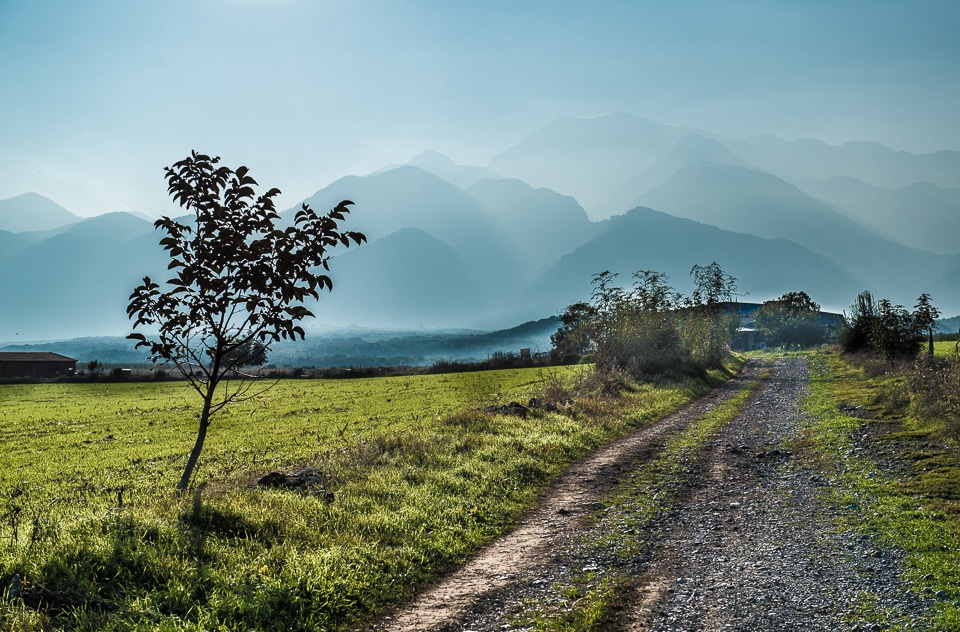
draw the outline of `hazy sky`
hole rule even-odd
[[[131,209],[154,215],[171,212],[161,169],[196,150],[221,155],[228,166],[248,165],[260,183],[284,190],[281,206],[291,206],[344,174],[364,174],[432,147],[459,162],[482,165],[528,133],[560,116],[628,112],[663,122],[680,123],[739,138],[770,132],[787,138],[814,137],[833,143],[874,139],[898,149],[919,152],[960,147],[960,2],[915,0],[594,1],[310,0],[83,0],[0,0],[0,198],[37,189],[78,214]]]

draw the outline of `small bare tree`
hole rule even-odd
[[[154,224],[168,234],[159,242],[172,258],[167,268],[176,272],[163,288],[148,277],[132,292],[127,310],[135,328],[146,327],[151,333],[132,333],[128,337],[149,350],[150,360],[173,363],[203,400],[196,441],[176,490],[180,493],[186,490],[201,452],[212,416],[230,403],[259,394],[251,391],[254,376],[241,371],[242,367],[262,363],[272,342],[306,337],[299,322],[312,314],[303,304],[306,299],[318,299],[321,290],[331,290],[334,284],[327,274],[331,247],[367,241],[363,234],[339,229],[353,202],[345,200],[323,216],[303,204],[290,227],[280,228],[274,199],[280,192],[276,187],[259,196],[253,188],[258,185],[243,166],[235,170],[218,165],[219,159],[192,152],[191,156],[165,169],[168,191],[176,202],[196,216],[189,225],[165,216]]]

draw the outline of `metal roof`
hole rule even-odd
[[[76,362],[76,359],[52,352],[0,352],[0,362]]]

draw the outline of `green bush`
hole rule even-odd
[[[821,344],[824,340],[824,330],[820,325],[820,306],[803,291],[787,293],[772,301],[765,301],[755,315],[756,327],[764,332],[768,344],[775,346],[792,346],[809,347]]]
[[[668,285],[666,274],[642,269],[633,275],[634,283],[628,290],[615,284],[616,274],[606,271],[593,276],[594,289],[590,303],[574,303],[561,316],[562,326],[551,339],[554,345],[554,355],[559,358],[588,354],[602,373],[624,371],[634,378],[644,378],[657,375],[703,375],[708,369],[721,367],[735,328],[735,317],[727,311],[722,299],[730,297],[735,289],[734,279],[724,274],[716,263],[704,268],[695,265],[692,272],[699,287],[692,297],[685,298]]]
[[[841,334],[840,339],[841,346],[846,353],[872,352],[888,359],[904,358],[914,356],[920,351],[925,337],[930,338],[930,347],[932,355],[932,334],[936,326],[935,320],[939,315],[939,310],[930,304],[930,296],[925,293],[919,297],[913,312],[909,312],[902,305],[895,305],[887,299],[876,301],[868,290],[860,293],[851,308],[851,314],[848,325]]]

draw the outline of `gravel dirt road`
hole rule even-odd
[[[900,583],[900,556],[865,537],[836,530],[834,517],[845,509],[830,505],[829,481],[802,452],[789,448],[806,421],[799,407],[808,377],[803,358],[750,362],[737,378],[676,413],[619,440],[568,470],[515,530],[490,544],[464,566],[366,630],[468,631],[483,632],[532,629],[537,612],[560,612],[576,594],[562,592],[577,577],[587,576],[615,591],[598,630],[879,630],[895,623],[910,629],[925,606]],[[614,521],[608,504],[637,471],[653,462],[671,437],[747,387],[756,388],[745,406],[702,445],[669,489],[667,508],[653,518],[638,516],[624,523],[625,508],[618,506]],[[867,609],[874,615],[872,622],[860,617]],[[640,551],[625,557],[622,550]]]

